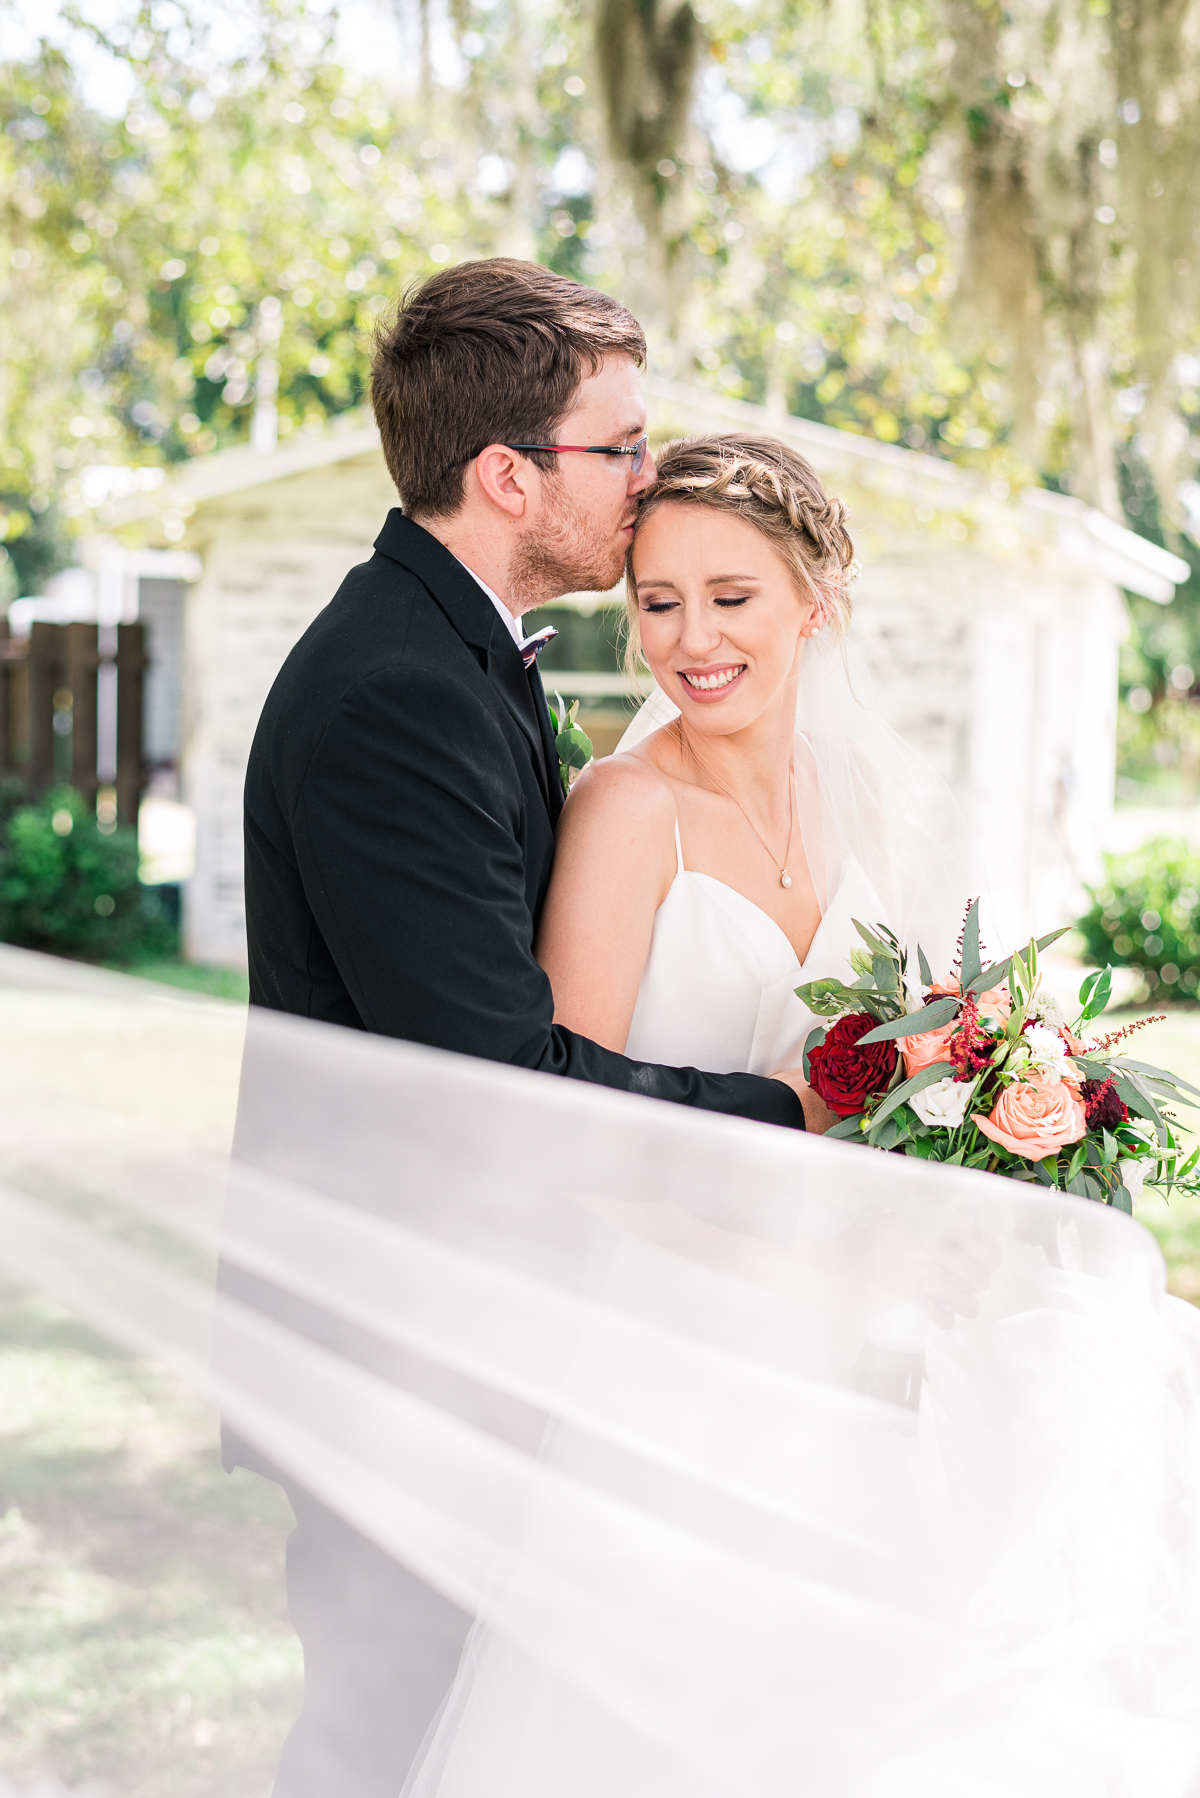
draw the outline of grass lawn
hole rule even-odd
[[[14,1288],[0,1288],[0,1768],[20,1791],[37,1777],[53,1776],[71,1790],[96,1782],[109,1798],[265,1798],[284,1734],[298,1710],[302,1662],[283,1599],[283,1547],[292,1516],[280,1489],[243,1471],[228,1477],[220,1467],[213,1416],[152,1367],[114,1350],[51,1302]]]
[[[279,1488],[244,1471],[228,1477],[220,1465],[217,1418],[207,1406],[152,1365],[115,1348],[46,1297],[0,1284],[0,1794],[45,1795],[62,1789],[107,1798],[265,1798],[285,1733],[299,1710],[302,1657],[285,1609],[284,1549],[292,1515]],[[140,1138],[223,1156],[231,1142],[245,1014],[239,1006],[117,1002],[102,995],[0,987],[0,1110],[0,1178],[39,1197],[55,1190],[19,1145],[22,1106],[11,1101],[25,1081],[48,1097],[66,1129],[76,1107],[90,1107]],[[92,1170],[80,1164],[83,1189]]]
[[[241,971],[190,963],[177,959],[170,959],[129,965],[105,964],[117,970],[134,977],[241,1003],[248,1003],[249,991],[248,975]]]

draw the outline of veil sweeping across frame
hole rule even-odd
[[[1200,1356],[1195,1312],[1165,1295],[1159,1250],[1135,1221],[1083,1201],[257,1010],[246,1033],[234,1159],[163,1137],[164,1122],[202,1105],[218,1016],[119,979],[0,955],[0,1011],[12,1042],[36,1027],[46,1053],[3,1057],[9,1103],[0,1112],[0,1260],[10,1277],[44,1288],[105,1333],[199,1387],[261,1454],[479,1622],[461,1677],[407,1789],[413,1798],[747,1798],[1097,1798],[1189,1798],[1200,1789]],[[880,1312],[955,1295],[964,1257],[983,1270],[978,1314],[931,1332],[917,1407],[858,1391],[853,1368]],[[59,1079],[65,1042],[120,1065],[124,1122]],[[241,1293],[214,1279],[217,1255],[248,1278]]]
[[[860,869],[881,906],[880,917],[859,920],[869,926],[886,922],[914,956],[919,941],[936,975],[949,970],[968,900],[980,896],[984,936],[995,947],[1008,940],[1007,921],[996,917],[984,869],[959,805],[941,775],[884,720],[874,705],[873,683],[856,646],[827,627],[804,648],[797,693],[795,765],[798,812],[804,849],[823,914],[852,868]],[[631,750],[679,716],[679,708],[655,685],[618,744],[616,754]]]

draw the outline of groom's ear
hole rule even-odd
[[[540,471],[526,457],[502,444],[492,444],[485,448],[468,468],[467,475],[468,494],[473,480],[485,500],[514,520],[526,516],[531,502],[535,502],[540,490]]]

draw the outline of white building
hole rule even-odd
[[[1094,873],[1113,804],[1118,646],[1126,627],[1122,588],[1168,604],[1186,564],[1073,499],[1035,489],[1012,500],[947,462],[653,378],[646,383],[653,431],[674,434],[733,428],[766,430],[794,444],[848,503],[863,574],[854,591],[857,630],[885,717],[938,766],[957,793],[990,864],[998,899],[1022,929],[1050,930],[1076,913],[1080,884]],[[199,556],[200,577],[186,588],[181,794],[197,815],[197,860],[185,899],[186,952],[197,961],[244,966],[241,798],[246,761],[262,703],[287,652],[354,563],[367,559],[388,508],[397,503],[373,426],[356,416],[268,451],[233,449],[193,462],[157,490],[112,502],[100,517],[130,540],[185,545]],[[627,687],[612,656],[608,667],[547,675],[547,684],[609,711],[596,718],[596,743],[612,747],[614,708]],[[596,595],[575,607],[595,609]]]

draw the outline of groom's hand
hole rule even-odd
[[[775,1073],[772,1077],[790,1086],[799,1098],[804,1111],[806,1132],[822,1134],[838,1121],[837,1116],[810,1086],[801,1069],[793,1069]]]

